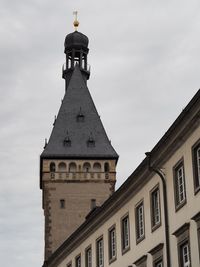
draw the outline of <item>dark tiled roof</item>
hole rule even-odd
[[[94,157],[99,158],[118,158],[117,154],[113,148],[107,136],[92,99],[88,89],[86,83],[78,66],[76,66],[73,73],[64,97],[48,143],[41,155],[42,158],[54,157],[73,158],[75,157],[84,158]]]

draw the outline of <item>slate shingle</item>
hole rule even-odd
[[[73,158],[77,157],[80,158],[113,158],[117,159],[118,155],[112,146],[108,138],[88,89],[86,83],[78,66],[76,66],[74,70],[70,81],[63,100],[54,126],[48,143],[41,155],[42,158],[54,157]],[[67,145],[64,142],[66,138],[70,140],[71,145]],[[83,116],[80,121],[77,117],[80,113],[80,111]],[[93,145],[88,145],[89,139],[94,141]]]

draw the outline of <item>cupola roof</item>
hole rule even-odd
[[[79,49],[83,48],[81,49],[88,49],[88,45],[89,41],[88,37],[82,33],[77,31],[73,31],[75,32],[69,34],[66,36],[64,45],[66,50],[73,48]]]

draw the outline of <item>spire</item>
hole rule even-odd
[[[113,148],[107,136],[90,94],[79,66],[76,66],[73,72],[63,100],[54,126],[48,143],[45,148],[41,156],[44,158],[46,157],[69,158],[104,158],[117,159],[118,155]]]

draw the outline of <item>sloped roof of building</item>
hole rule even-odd
[[[77,64],[74,70],[68,86],[52,131],[49,141],[41,155],[42,158],[90,158],[88,157],[97,158],[112,158],[117,159],[118,155],[112,146],[108,138],[91,96],[81,72]]]

